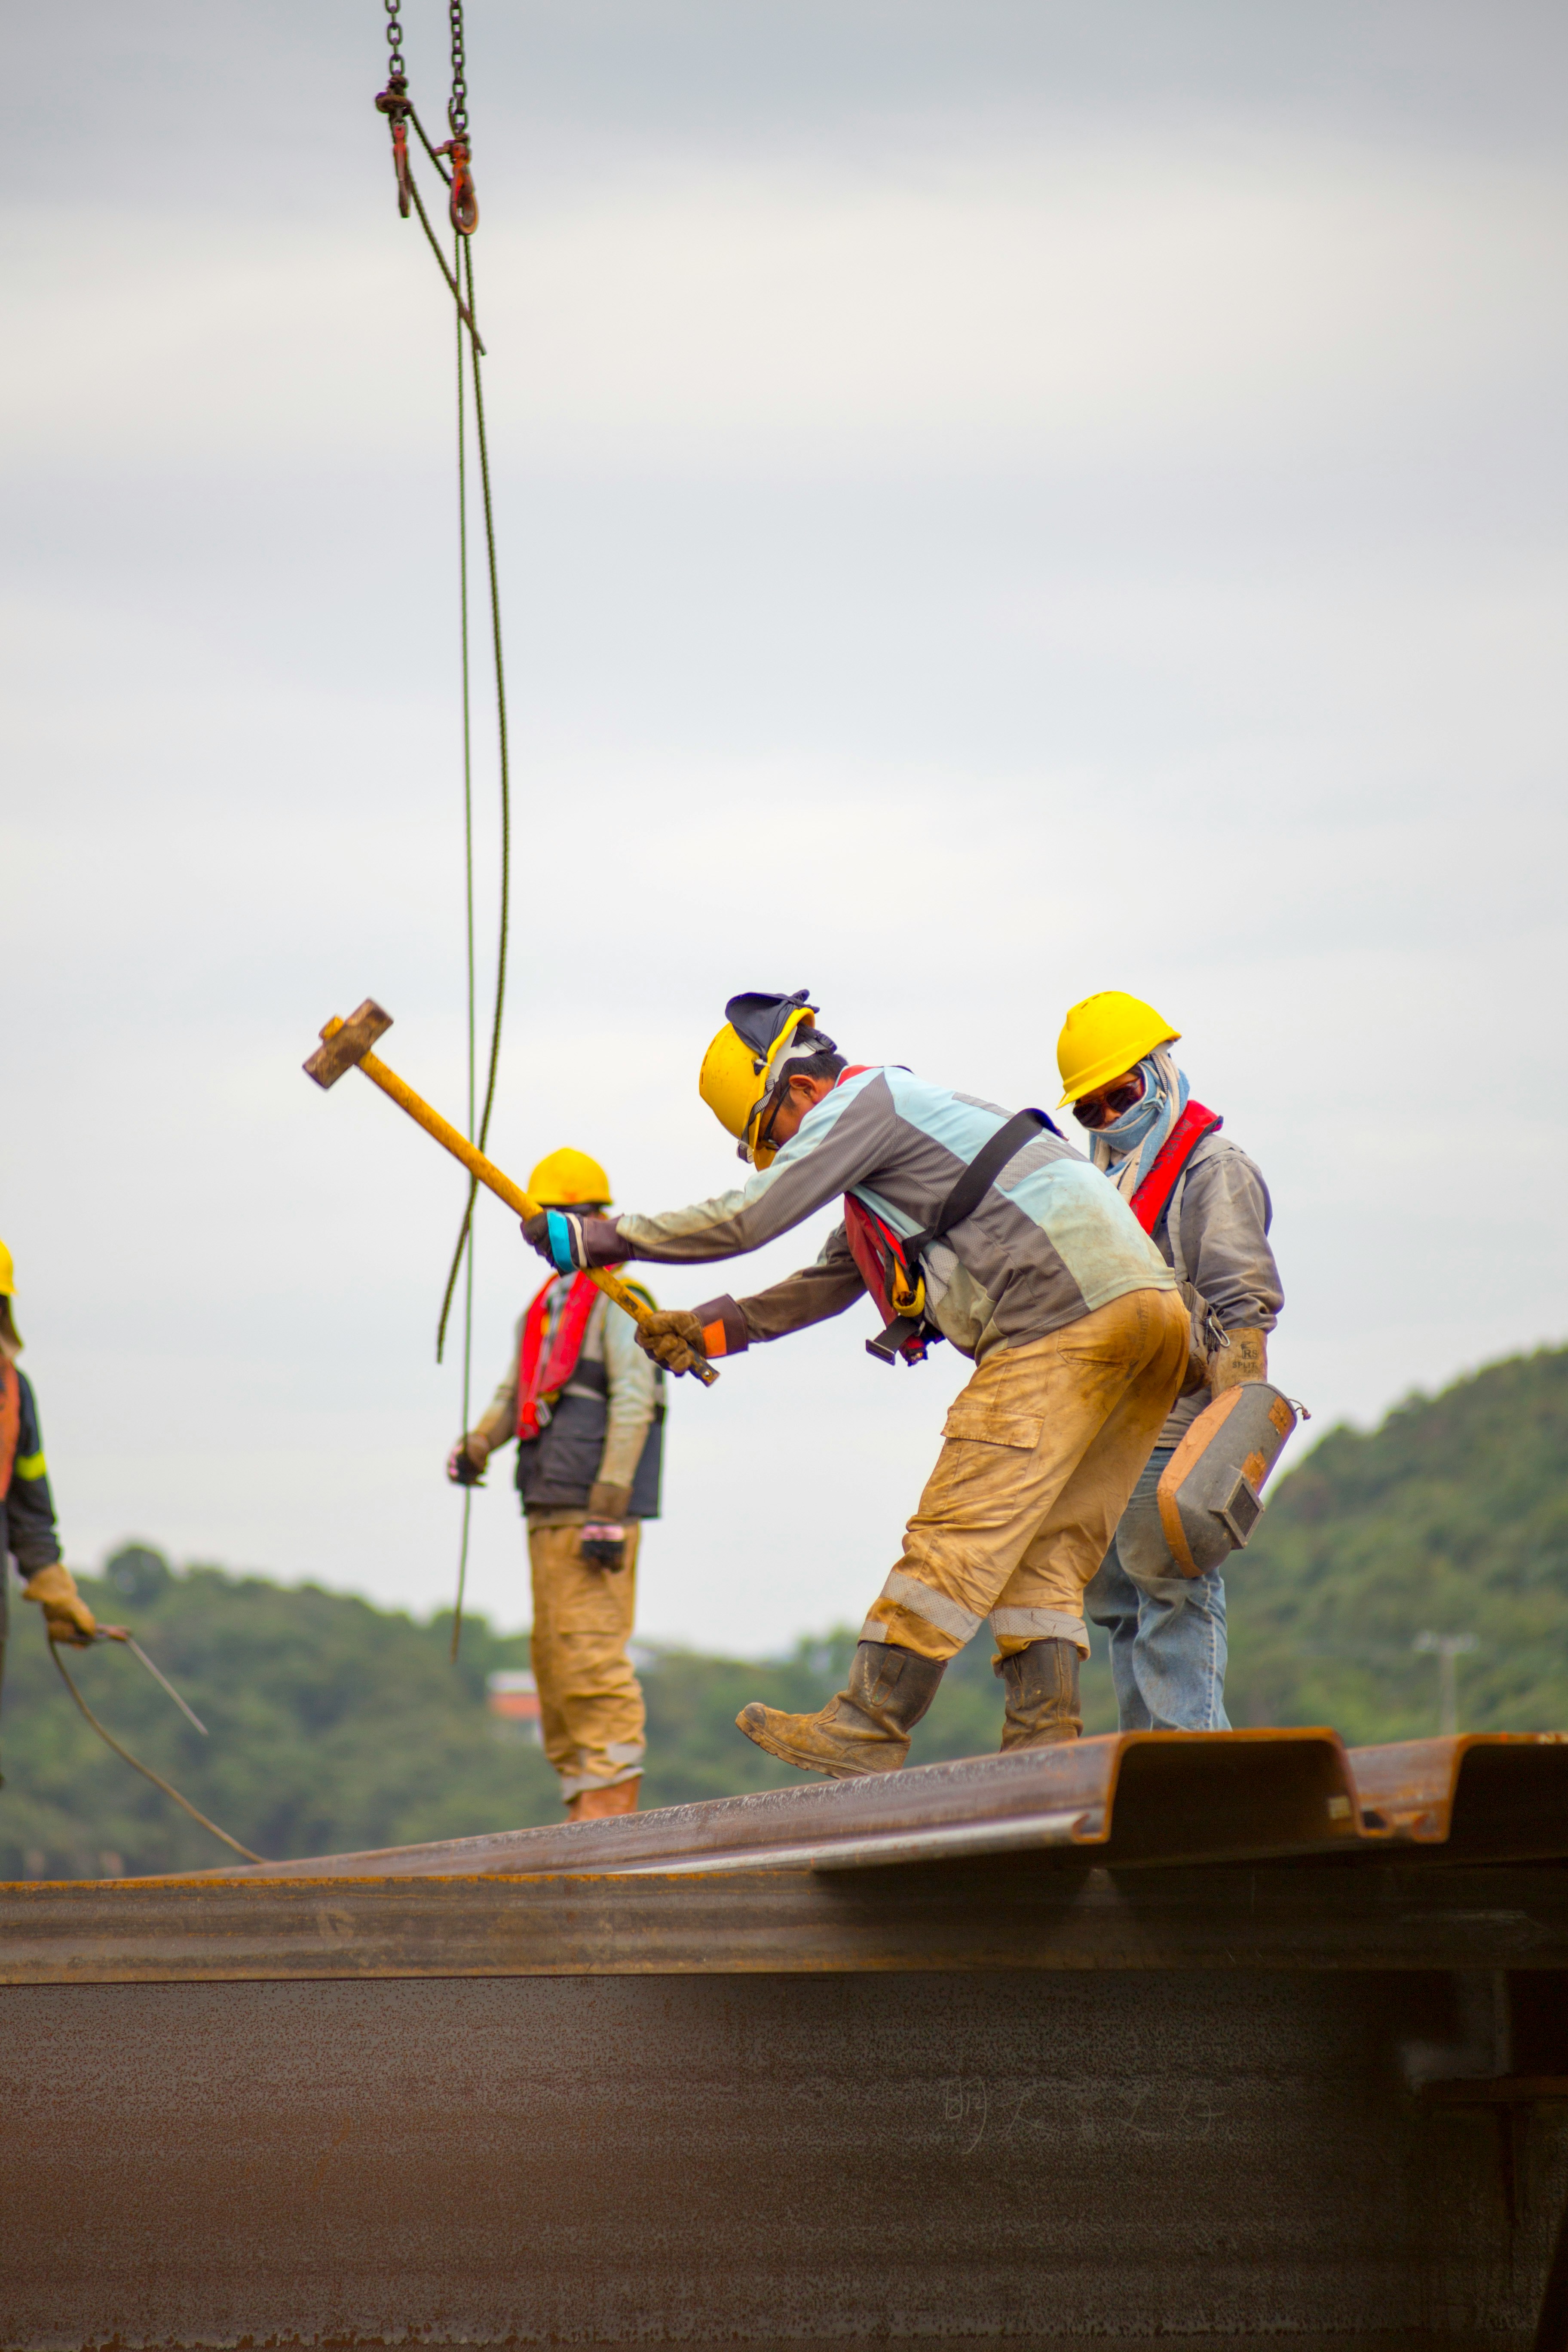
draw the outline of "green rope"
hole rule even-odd
[[[469,649],[464,323],[459,314],[454,318],[456,341],[461,681],[462,705],[466,924],[468,1135],[474,1136],[476,1109],[476,982]],[[461,1426],[466,1437],[469,1425],[473,1314],[474,1248],[471,1230],[468,1237],[463,1343]],[[452,1663],[458,1660],[465,1594],[473,1488],[464,1486],[460,1548],[451,1645]],[[458,267],[461,249],[461,234],[454,231],[454,268]]]
[[[491,486],[478,341],[476,336],[472,372],[476,436],[480,469],[492,630],[500,760],[500,915],[495,996],[485,1097],[476,1139],[481,1150],[485,1149],[497,1084],[505,991],[509,930],[510,824],[509,747],[498,572]],[[437,1332],[437,1360],[442,1360],[447,1324],[459,1268],[469,1236],[478,1189],[478,1180],[470,1178],[468,1195],[448,1276]],[[470,317],[475,301],[471,241],[468,239],[463,254]]]

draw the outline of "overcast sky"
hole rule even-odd
[[[1564,14],[1548,5],[1012,0],[469,0],[468,79],[513,745],[515,935],[494,1155],[519,1176],[562,1141],[603,1157],[624,1207],[668,1208],[730,1183],[733,1150],[695,1094],[696,1066],[734,990],[809,986],[855,1060],[890,1059],[1006,1105],[1056,1102],[1054,1042],[1066,1006],[1106,986],[1146,994],[1184,1032],[1178,1058],[1269,1179],[1287,1302],[1274,1365],[1324,1427],[1568,1330],[1562,1203],[1565,269]],[[449,1113],[464,1101],[462,843],[451,312],[417,225],[398,220],[377,90],[386,73],[379,0],[24,7],[5,5],[4,1048],[0,1205],[69,1555],[86,1567],[123,1538],[428,1610],[450,1593],[460,1506],[440,1472],[459,1420],[459,1370],[433,1363],[434,1327],[464,1180],[361,1079],[321,1097],[299,1073],[321,1021],[374,993],[396,1015],[385,1057]],[[640,1619],[648,1634],[757,1653],[861,1612],[891,1562],[963,1365],[942,1349],[917,1373],[872,1363],[868,1307],[673,1394],[665,1520],[648,1534]],[[536,1270],[497,1202],[479,1218],[475,1391],[487,1397]],[[508,1625],[529,1614],[510,1470],[476,1498],[471,1601]],[[494,955],[496,773],[483,635],[476,636],[480,951]],[[434,127],[447,94],[444,6],[404,0],[413,95]],[[814,1227],[726,1276],[653,1277],[671,1303],[751,1286],[816,1250]]]

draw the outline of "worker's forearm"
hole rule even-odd
[[[611,1423],[607,1429],[597,1473],[598,1484],[629,1488],[634,1482],[653,1419],[651,1407],[643,1417]]]

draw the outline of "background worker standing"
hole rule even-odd
[[[1061,1032],[1057,1053],[1067,1102],[1093,1138],[1092,1158],[1121,1192],[1179,1280],[1193,1285],[1228,1341],[1211,1352],[1209,1384],[1183,1395],[1170,1413],[1085,1601],[1089,1618],[1108,1628],[1121,1729],[1228,1729],[1223,1695],[1227,1647],[1225,1584],[1217,1570],[1190,1580],[1181,1572],[1163,1534],[1154,1496],[1158,1481],[1182,1435],[1215,1396],[1242,1382],[1267,1379],[1267,1342],[1284,1299],[1268,1236],[1272,1205],[1259,1169],[1221,1131],[1222,1118],[1191,1098],[1188,1080],[1166,1050],[1180,1035],[1150,1004],[1120,992],[1104,992],[1072,1007]]]
[[[491,1453],[518,1438],[517,1478],[527,1529],[533,1604],[531,1660],[538,1689],[544,1748],[558,1775],[568,1815],[584,1820],[636,1811],[646,1748],[644,1696],[626,1651],[635,1619],[637,1560],[642,1520],[658,1516],[662,1461],[663,1375],[637,1345],[637,1326],[583,1275],[552,1276],[519,1319],[511,1364],[483,1418],[454,1450],[447,1467],[456,1484],[476,1484]],[[610,1183],[604,1169],[584,1153],[563,1148],[534,1169],[527,1190],[544,1205],[601,1213],[609,1204]]]
[[[1079,1736],[1078,1660],[1089,1649],[1081,1600],[1189,1366],[1189,1319],[1171,1272],[1122,1202],[1037,1110],[1008,1113],[891,1066],[847,1068],[803,992],[735,996],[704,1060],[699,1089],[753,1170],[741,1188],[667,1214],[608,1217],[553,1211],[526,1221],[524,1237],[563,1271],[640,1258],[685,1265],[752,1252],[842,1193],[846,1213],[816,1263],[757,1296],[656,1315],[638,1336],[675,1372],[839,1314],[868,1290],[888,1320],[873,1351],[916,1360],[940,1337],[975,1360],[976,1371],[948,1413],[942,1453],[905,1534],[902,1557],[872,1602],[845,1689],[813,1716],[788,1716],[753,1702],[737,1720],[754,1743],[795,1767],[843,1778],[898,1769],[950,1659],[989,1620],[1007,1699],[1004,1747],[1037,1746]]]
[[[49,1639],[85,1647],[94,1639],[96,1621],[62,1560],[36,1400],[30,1383],[16,1361],[24,1346],[14,1318],[15,1283],[13,1259],[7,1247],[0,1242],[0,1673],[3,1669],[7,1621],[7,1558],[14,1559],[25,1583],[26,1597],[41,1604]]]

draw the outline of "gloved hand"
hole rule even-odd
[[[1209,1360],[1209,1386],[1215,1398],[1245,1382],[1267,1380],[1267,1334],[1259,1328],[1234,1329],[1228,1335],[1230,1346],[1216,1349]]]
[[[70,1570],[60,1561],[32,1572],[25,1586],[25,1598],[43,1605],[47,1639],[79,1647],[90,1646],[96,1633],[96,1620],[91,1611],[80,1596]]]
[[[523,1239],[560,1275],[622,1264],[627,1254],[619,1242],[616,1220],[551,1208],[521,1222]]]
[[[685,1309],[658,1310],[636,1327],[637,1346],[670,1372],[677,1375],[692,1370],[707,1359],[702,1345],[702,1326],[694,1313]]]
[[[450,1481],[463,1486],[476,1486],[483,1484],[483,1475],[489,1457],[489,1443],[480,1432],[474,1430],[459,1440],[450,1453],[447,1465],[447,1475]]]
[[[589,1522],[603,1521],[618,1522],[624,1520],[629,1508],[631,1490],[629,1486],[599,1480],[591,1486],[586,1502],[586,1516]]]

